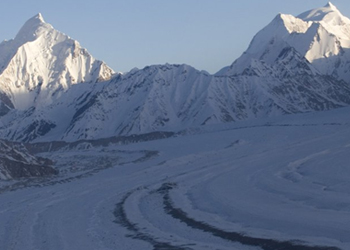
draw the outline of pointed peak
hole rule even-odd
[[[280,13],[276,15],[274,19],[275,20],[279,21],[279,20],[283,19],[283,15],[285,14]]]
[[[284,21],[282,22],[287,21],[293,20],[296,18],[293,15],[280,13],[273,19],[276,21]]]
[[[344,17],[342,15],[335,5],[334,5],[330,2],[328,2],[324,7],[313,9],[303,13],[297,17],[305,21],[317,21],[315,22],[332,20],[335,18],[340,18]]]
[[[283,23],[288,16],[288,15],[280,13],[276,15],[272,22],[275,23]]]
[[[329,2],[323,7],[327,8],[331,8],[329,9],[335,10],[338,8],[330,2]]]
[[[45,22],[43,17],[41,13],[39,13],[37,14],[31,18],[26,21],[25,26],[27,23],[34,24],[38,24],[36,25],[44,24]]]
[[[271,32],[276,33],[279,28],[282,33],[285,29],[286,30],[290,33],[294,32],[298,33],[303,32],[308,28],[308,24],[292,15],[288,14],[283,14],[279,13],[268,26],[271,26]]]
[[[32,18],[35,19],[43,23],[45,23],[44,19],[41,13],[39,13]]]
[[[41,34],[46,31],[53,28],[52,27],[52,26],[44,21],[43,17],[41,13],[38,13],[27,21],[25,23],[20,30],[16,36],[15,40],[19,40],[22,43],[33,40]]]

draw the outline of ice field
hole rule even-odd
[[[58,177],[25,181],[3,181],[0,185],[0,233],[1,249],[17,250],[112,249],[284,249],[350,249],[350,124],[349,107],[331,111],[294,115],[186,130],[166,139],[127,144],[91,147],[85,145],[71,150],[60,150],[39,154],[55,161],[60,173]]]

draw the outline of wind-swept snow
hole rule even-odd
[[[297,113],[327,110],[350,105],[350,63],[350,20],[342,15],[334,5],[328,3],[326,6],[309,11],[297,17],[290,15],[280,14],[266,27],[255,36],[246,52],[229,67],[225,68],[215,76],[186,65],[155,65],[133,70],[125,74],[115,74],[103,62],[96,60],[74,40],[47,24],[40,14],[27,21],[14,40],[6,41],[0,44],[0,65],[3,69],[0,75],[0,137],[8,140],[25,142],[40,141],[71,141],[104,138],[119,135],[141,134],[157,131],[177,131],[197,126],[226,123]]]
[[[275,19],[255,36],[246,52],[229,67],[223,69],[216,74],[221,75],[230,75],[239,74],[247,67],[251,60],[260,60],[269,64],[276,60],[276,51],[281,50],[280,48],[292,47],[309,61],[321,74],[328,75],[345,81],[349,83],[350,76],[350,72],[348,71],[350,58],[350,19],[342,15],[340,11],[332,4],[328,3],[326,6],[308,11],[296,17],[289,15],[281,14],[277,15]]]
[[[350,171],[349,167],[350,131],[350,108],[341,108],[350,104],[349,66],[350,58],[350,20],[342,15],[333,4],[329,3],[324,7],[312,10],[297,16],[280,14],[266,27],[255,36],[247,51],[239,59],[216,75],[197,70],[187,65],[156,65],[117,75],[101,61],[97,61],[75,41],[46,23],[40,13],[29,20],[15,38],[0,44],[0,137],[16,141],[37,143],[21,144],[0,140],[0,247],[13,250],[165,249],[180,250],[226,249],[235,250],[341,250],[350,249]],[[7,180],[14,177],[9,168],[15,164],[39,167],[39,171],[34,170],[34,176],[43,175],[45,159],[60,172],[55,176],[14,180]],[[23,168],[25,174],[32,170]]]
[[[291,249],[319,250],[324,249],[349,249],[349,209],[350,205],[348,160],[350,140],[344,135],[349,134],[349,107],[332,111],[285,116],[227,125],[202,127],[198,130],[184,131],[180,136],[159,140],[122,145],[96,146],[92,143],[78,144],[74,147],[53,148],[41,155],[55,160],[61,172],[58,177],[11,185],[2,184],[0,200],[0,241],[10,249],[60,249],[151,249],[164,247],[171,249],[274,249],[278,246],[287,246]]]
[[[49,104],[59,96],[73,84],[84,82],[94,82],[110,79],[113,73],[111,69],[102,62],[94,59],[79,43],[66,35],[56,30],[49,24],[45,22],[41,14],[38,14],[27,21],[20,30],[13,40],[5,41],[0,44],[0,86],[1,92],[7,95],[16,109],[25,110],[31,107],[42,107]]]

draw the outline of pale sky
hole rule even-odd
[[[77,40],[96,58],[104,61],[117,72],[126,72],[135,67],[142,68],[148,65],[169,63],[188,64],[200,70],[204,70],[213,73],[230,64],[245,51],[254,35],[271,21],[279,13],[298,15],[307,10],[326,5],[328,1],[318,0],[295,0],[291,1],[275,0],[100,0],[96,1],[84,0],[2,0],[0,12],[0,40],[10,39],[14,37],[26,20],[40,12],[46,21],[58,30]],[[350,17],[350,0],[333,0],[332,2],[345,16]]]

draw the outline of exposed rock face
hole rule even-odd
[[[0,140],[0,180],[18,179],[25,177],[38,177],[54,175],[58,173],[55,169],[51,167],[52,163],[50,160],[33,156],[27,150],[22,144],[16,143],[11,143],[6,141]]]

